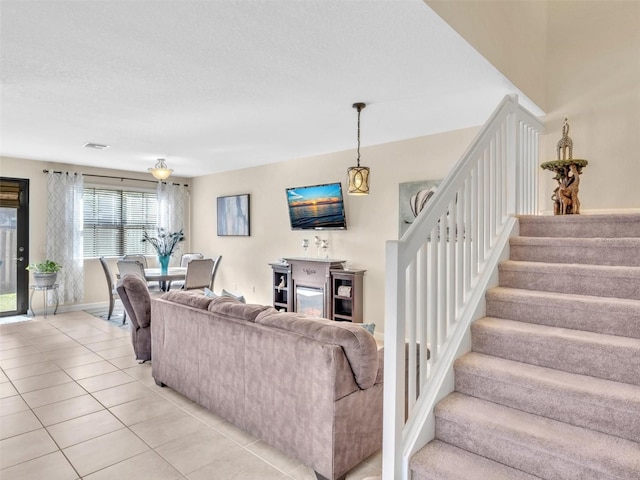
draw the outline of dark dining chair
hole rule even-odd
[[[214,258],[214,264],[209,287],[213,291],[215,278],[222,256],[223,255],[219,255]]]
[[[109,308],[108,312],[107,319],[110,320],[114,310],[115,300],[119,298],[119,296],[113,284],[113,276],[110,268],[107,261],[104,257],[100,257],[99,259],[105,275],[107,282],[108,289],[109,293]],[[126,312],[125,310],[122,324],[124,325],[126,322]]]

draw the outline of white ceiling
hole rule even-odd
[[[72,0],[50,1],[2,0],[0,4],[0,155],[143,172],[162,156],[178,176],[189,177],[355,148],[357,111],[351,105],[359,101],[369,104],[361,114],[362,146],[377,144],[482,124],[505,94],[515,92],[534,114],[543,113],[420,0],[212,0],[208,1]],[[111,147],[102,151],[82,148],[85,142],[106,143]]]

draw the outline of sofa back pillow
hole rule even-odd
[[[322,342],[341,346],[350,365],[356,382],[361,389],[369,388],[374,385],[377,376],[378,362],[377,344],[373,336],[359,325],[348,322],[338,322],[326,319],[295,313],[278,312],[271,308],[260,313],[256,318],[255,323],[270,327],[292,332],[306,337],[315,339]]]
[[[208,310],[213,313],[239,320],[254,322],[257,316],[263,311],[272,308],[264,305],[248,304],[242,303],[235,298],[228,296],[219,296],[214,298],[213,298],[208,306]]]
[[[213,300],[199,293],[194,291],[175,290],[177,291],[170,291],[163,294],[160,298],[171,302],[206,310],[211,302]]]

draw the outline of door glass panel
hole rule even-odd
[[[17,250],[17,208],[0,207],[0,313],[5,312],[17,311],[16,291],[17,289],[17,280],[16,275],[17,271],[15,257]]]

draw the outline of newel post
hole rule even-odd
[[[404,373],[405,363],[404,359],[405,349],[405,300],[398,297],[398,292],[405,292],[406,276],[400,265],[399,241],[387,241],[386,246],[385,300],[384,377],[383,449],[382,480],[394,480],[402,478],[403,462],[403,450],[402,433],[404,425],[404,406],[405,390]]]

